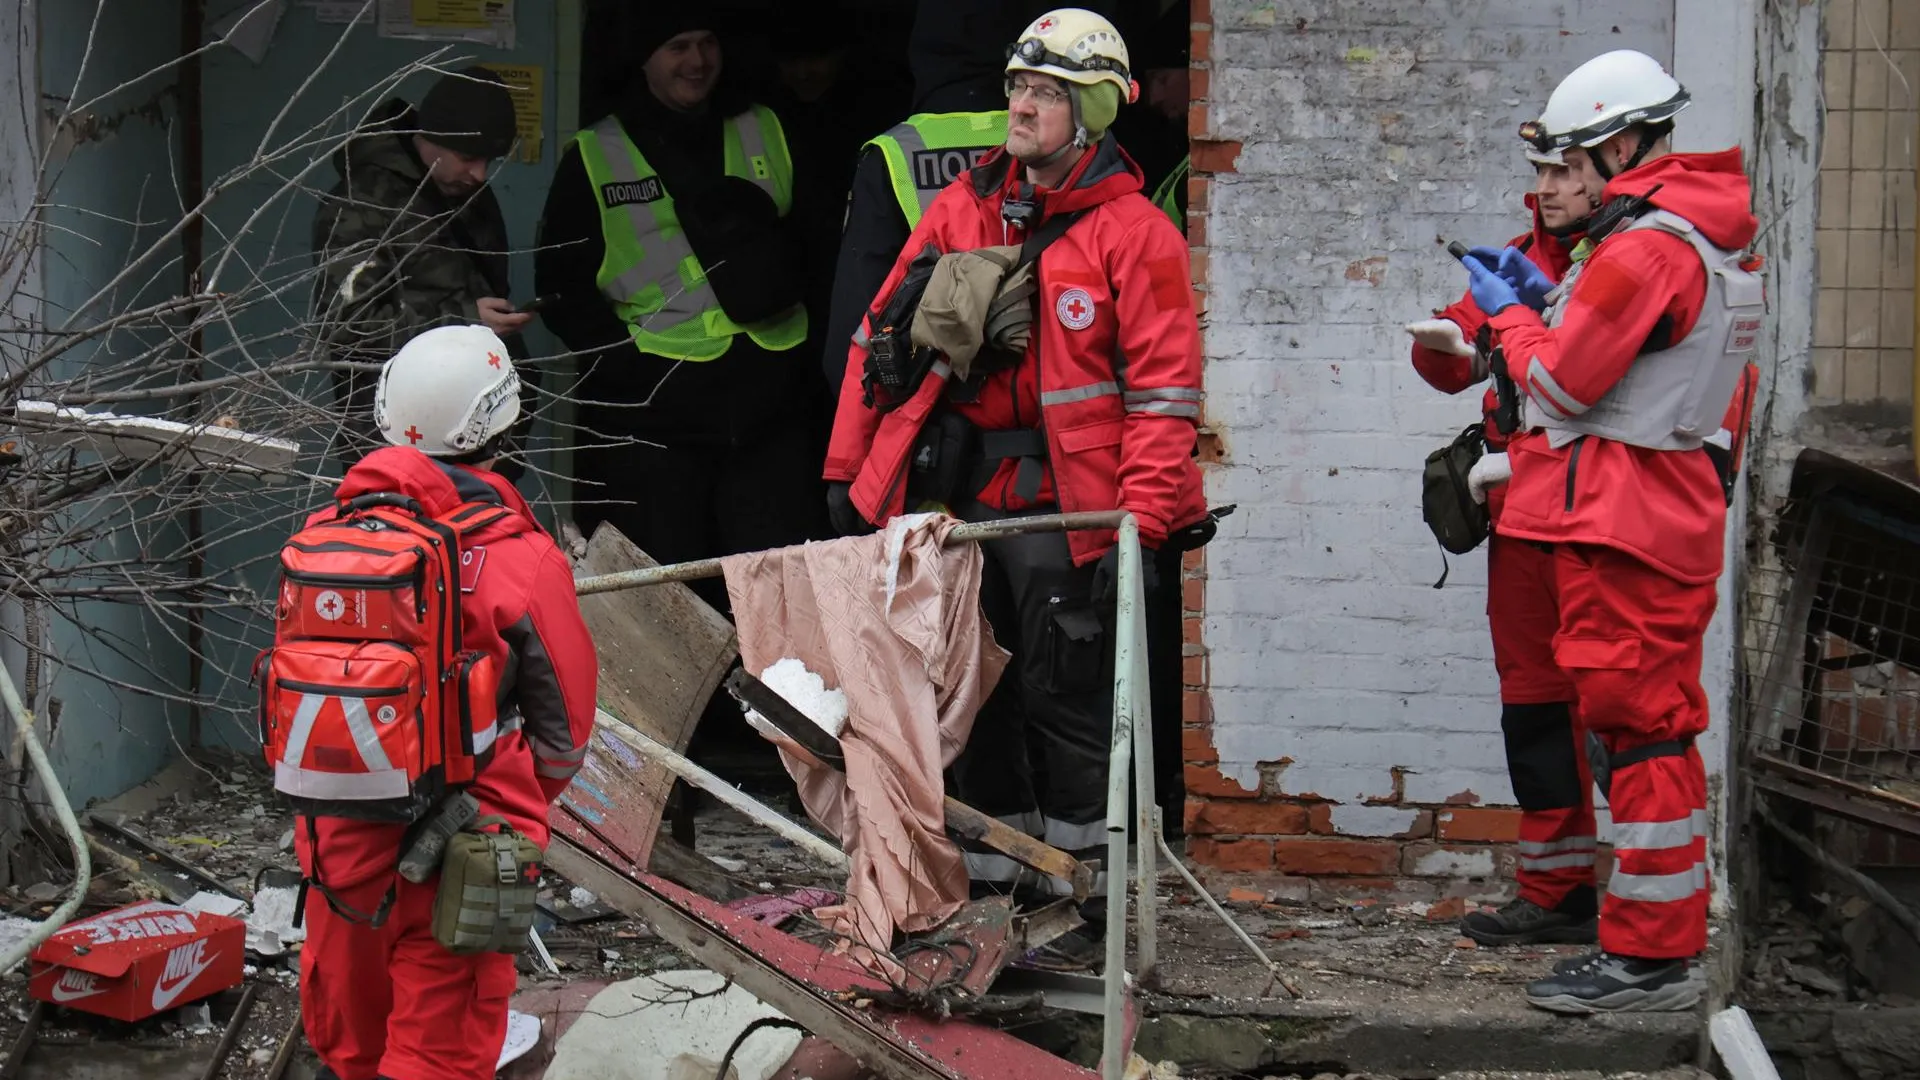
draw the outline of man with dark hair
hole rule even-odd
[[[312,230],[312,248],[321,268],[314,301],[322,338],[336,359],[376,365],[394,354],[403,343],[434,326],[480,324],[500,335],[517,357],[525,355],[517,335],[532,316],[515,313],[509,299],[508,240],[502,211],[487,181],[493,163],[508,154],[517,130],[510,92],[497,74],[477,65],[441,76],[416,106],[395,98],[378,107],[333,157],[340,180],[323,199]],[[336,409],[350,440],[343,456],[352,461],[380,442],[372,427],[372,370],[335,372]]]

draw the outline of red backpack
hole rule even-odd
[[[331,516],[302,528],[282,548],[275,642],[258,660],[260,735],[275,787],[311,825],[317,816],[412,825],[433,811],[446,795],[469,784],[490,759],[496,734],[499,674],[492,656],[462,647],[461,576],[462,539],[513,514],[502,506],[469,502],[437,518],[403,495],[376,492],[343,502]]]

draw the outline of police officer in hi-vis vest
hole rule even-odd
[[[580,361],[573,515],[584,532],[609,520],[657,561],[670,563],[793,544],[825,534],[810,403],[817,398],[818,371],[800,348],[808,334],[802,249],[792,222],[793,168],[781,124],[770,109],[752,102],[728,74],[714,16],[693,6],[634,8],[626,43],[637,63],[630,87],[613,112],[577,134],[561,158],[545,204],[536,263],[536,292],[552,296],[541,316]],[[712,587],[701,594],[725,611],[725,591]]]
[[[1007,138],[1007,115],[1004,78],[1006,40],[1049,8],[1045,0],[919,0],[907,56],[916,81],[912,115],[866,143],[853,182],[836,273],[823,364],[829,388],[837,396],[852,337],[926,208],[945,187]]]

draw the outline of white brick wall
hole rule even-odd
[[[1418,472],[1423,455],[1477,417],[1478,393],[1450,399],[1428,388],[1410,368],[1402,325],[1459,296],[1466,282],[1438,240],[1500,243],[1526,226],[1519,198],[1532,180],[1514,133],[1568,69],[1607,48],[1634,47],[1671,61],[1673,0],[1426,0],[1314,0],[1292,3],[1213,0],[1212,138],[1243,142],[1237,173],[1214,177],[1208,221],[1208,415],[1227,453],[1209,477],[1211,501],[1241,504],[1208,553],[1206,638],[1220,772],[1254,788],[1265,769],[1283,794],[1314,794],[1346,804],[1393,795],[1399,770],[1406,802],[1439,803],[1469,792],[1482,803],[1509,803],[1484,609],[1484,555],[1456,558],[1445,590],[1429,588],[1441,569],[1439,550],[1419,517]],[[1403,817],[1341,809],[1333,819],[1337,832],[1381,836]]]

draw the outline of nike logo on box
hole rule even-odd
[[[177,998],[211,966],[214,958],[207,955],[208,941],[203,939],[180,947],[169,953],[164,974],[155,983],[152,1001],[155,1011],[169,1009]]]
[[[49,995],[55,1003],[66,1003],[97,995],[103,991],[95,976],[90,973],[69,969],[63,972],[50,988]]]

